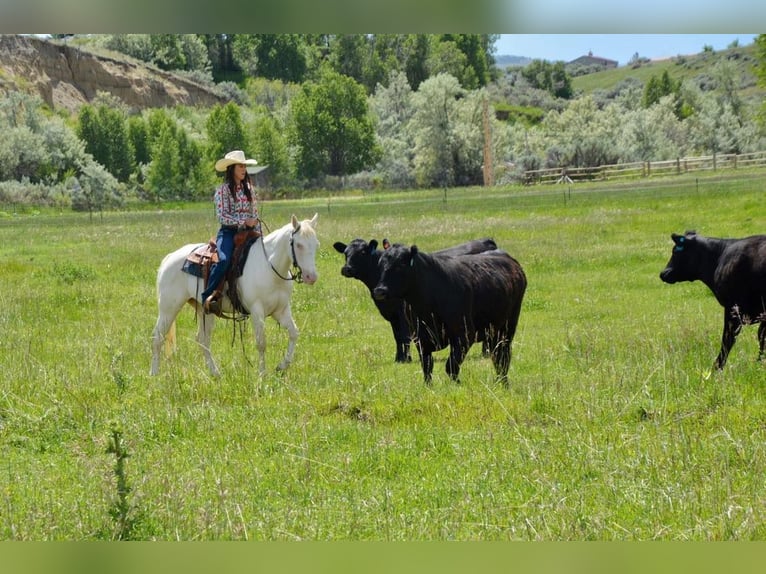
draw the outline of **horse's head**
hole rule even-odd
[[[319,243],[316,233],[316,228],[318,220],[318,213],[315,213],[312,219],[300,221],[293,214],[291,220],[293,229],[291,241],[292,243],[292,254],[294,263],[299,269],[301,273],[301,279],[306,283],[310,285],[315,283],[318,277],[315,261]]]

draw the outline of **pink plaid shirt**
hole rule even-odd
[[[232,225],[243,226],[247,218],[258,218],[258,212],[256,202],[254,196],[252,203],[248,200],[241,185],[236,189],[236,198],[232,198],[231,194],[229,190],[228,183],[224,183],[215,190],[214,201],[216,209],[216,214],[221,225]]]

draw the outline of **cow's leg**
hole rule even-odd
[[[502,383],[505,388],[509,387],[507,375],[511,359],[512,352],[511,343],[509,339],[505,337],[499,339],[493,347],[491,356],[493,365],[495,369],[498,380]]]
[[[299,331],[295,323],[291,313],[291,309],[288,304],[282,311],[274,314],[274,318],[278,321],[280,325],[288,331],[288,345],[286,353],[283,359],[277,367],[277,370],[283,371],[287,369],[292,362],[296,345],[299,335]],[[265,353],[261,355],[261,373],[265,372]],[[265,340],[263,344],[265,352]]]
[[[720,352],[715,362],[714,367],[719,370],[722,370],[727,360],[729,354],[742,327],[740,320],[733,315],[732,309],[726,308],[724,314],[724,323],[721,346]]]
[[[391,321],[392,331],[396,342],[397,348],[395,362],[403,363],[411,361],[410,350],[410,344],[411,336],[409,327],[403,309]]]
[[[433,350],[430,346],[426,347],[422,342],[422,341],[419,337],[416,341],[416,348],[417,348],[424,377],[424,381],[426,385],[430,385],[432,381],[432,376],[434,363],[432,354]]]
[[[766,355],[766,317],[761,322],[758,329],[759,351],[759,360],[763,360]]]
[[[467,339],[463,337],[455,337],[450,340],[450,354],[445,365],[445,369],[449,377],[454,381],[458,381],[460,367],[465,357],[470,346]]]
[[[209,370],[213,376],[218,377],[220,373],[212,356],[210,348],[215,321],[215,316],[212,314],[205,314],[202,305],[196,304],[196,311],[198,327],[196,340],[200,346],[203,356]]]

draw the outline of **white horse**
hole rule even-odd
[[[318,213],[310,220],[298,221],[293,214],[290,223],[257,240],[249,249],[248,257],[237,283],[239,299],[251,315],[259,358],[260,374],[265,374],[265,319],[270,316],[288,331],[289,340],[286,354],[278,367],[279,371],[286,369],[292,361],[299,332],[291,313],[290,301],[294,280],[300,280],[310,285],[315,283],[318,277],[315,265],[315,258],[319,244],[316,233]],[[210,351],[210,343],[216,316],[212,314],[205,314],[200,298],[203,288],[203,280],[182,270],[187,255],[203,244],[189,244],[165,256],[158,270],[157,287],[159,314],[153,331],[151,375],[159,374],[160,356],[164,341],[167,352],[171,351],[175,344],[175,319],[185,303],[189,303],[196,311],[198,327],[197,339],[210,372],[216,377],[220,374]],[[224,313],[234,312],[231,302],[226,295],[222,301]],[[291,266],[297,268],[297,272],[291,270]]]

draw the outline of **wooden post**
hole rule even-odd
[[[483,173],[484,186],[494,186],[494,176],[492,152],[492,142],[488,106],[488,101],[485,97],[483,101],[483,116],[484,138],[483,161],[484,159]]]

